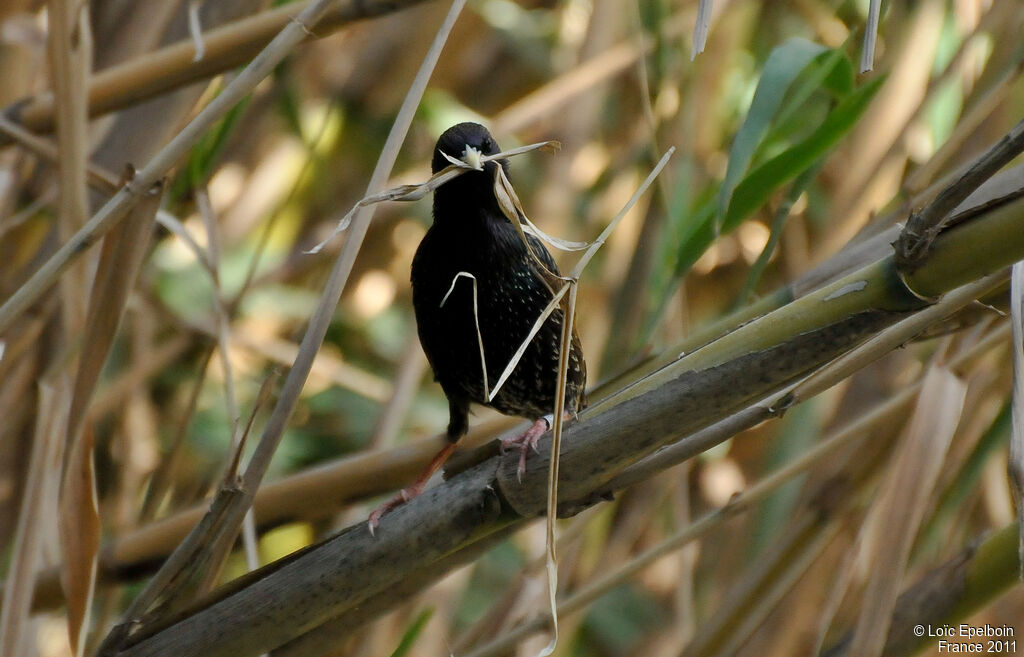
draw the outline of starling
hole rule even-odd
[[[449,403],[448,443],[415,482],[370,516],[371,531],[384,513],[420,493],[430,476],[440,468],[468,429],[468,417],[471,403],[488,406],[502,413],[531,419],[535,423],[520,437],[502,442],[504,447],[517,446],[521,451],[519,469],[522,474],[527,451],[549,427],[555,403],[563,313],[556,308],[532,339],[518,363],[492,401],[487,396],[553,297],[560,273],[552,256],[537,237],[526,233],[526,242],[500,207],[494,191],[497,165],[508,171],[508,159],[484,162],[482,171],[467,171],[434,191],[433,222],[415,253],[411,273],[413,303],[421,345]],[[500,148],[484,126],[471,122],[456,124],[441,135],[433,151],[432,170],[436,173],[450,164],[446,155],[470,162],[474,156],[499,154]],[[575,414],[585,406],[586,368],[578,335],[574,329],[568,364],[564,414]]]

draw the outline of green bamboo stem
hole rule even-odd
[[[560,483],[563,500],[579,500],[606,484],[617,472],[681,435],[705,427],[755,398],[760,399],[847,351],[851,347],[929,302],[917,295],[936,295],[1003,268],[1024,255],[1024,200],[976,216],[940,236],[928,261],[904,283],[897,274],[891,257],[882,259],[821,290],[750,323],[665,368],[633,388],[581,414],[581,421],[566,429]],[[274,564],[225,589],[190,615],[152,635],[121,654],[136,657],[199,651],[212,655],[254,655],[294,639],[333,618],[339,618],[409,576],[495,532],[538,515],[544,509],[549,445],[542,439],[541,454],[530,457],[521,486],[516,479],[517,455],[496,456],[470,469],[392,512],[374,537],[358,525],[282,563]]]

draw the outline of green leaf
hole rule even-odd
[[[786,94],[785,103],[776,115],[773,124],[776,128],[788,122],[805,109],[807,102],[816,91],[827,90],[836,101],[845,98],[854,91],[854,71],[852,63],[842,50],[831,50],[816,57],[805,69],[792,86],[792,90]],[[771,133],[764,141],[769,141],[777,137]]]
[[[781,107],[787,91],[800,74],[819,56],[828,51],[826,47],[799,38],[790,40],[773,50],[766,61],[746,118],[735,138],[731,148],[727,172],[719,193],[718,201],[719,215],[724,217],[735,188],[747,170],[758,148]]]
[[[694,189],[697,166],[692,157],[682,156],[675,169],[675,178],[667,186],[673,190],[666,211],[666,220],[657,241],[657,254],[653,260],[653,266],[647,285],[647,313],[637,338],[637,344],[647,343],[653,333],[678,283],[678,261],[681,244],[692,238],[691,228],[697,220],[691,210],[694,206],[709,211],[713,206],[715,188],[709,185],[699,191]]]
[[[866,84],[838,104],[829,114],[820,126],[807,138],[756,168],[736,186],[722,223],[722,231],[727,232],[737,227],[741,221],[766,202],[773,191],[799,174],[830,150],[857,122],[884,81],[885,77],[879,77]]]
[[[757,286],[770,258],[779,242],[793,206],[817,175],[823,163],[823,159],[803,171],[790,187],[777,210],[770,229],[770,236],[762,252],[751,267],[745,285],[732,306],[735,311],[745,305],[752,299]]]
[[[637,648],[657,630],[665,626],[669,621],[663,606],[642,588],[625,583],[611,590],[593,602],[583,621],[580,633],[572,652],[576,654],[600,654],[621,655],[639,652]]]
[[[191,185],[196,186],[205,183],[215,167],[234,129],[249,103],[251,97],[247,96],[228,111],[200,141],[193,150],[188,163],[189,178]]]
[[[227,112],[198,142],[192,149],[186,162],[172,183],[168,196],[175,201],[190,196],[195,187],[205,184],[217,165],[229,138],[251,99],[248,95]]]
[[[275,80],[280,90],[277,100],[278,108],[288,128],[301,140],[305,142],[306,140],[303,130],[301,115],[301,101],[294,75],[291,69],[291,59],[285,59],[278,66],[275,72]]]
[[[855,70],[852,62],[846,55],[844,50],[840,48],[832,51],[828,57],[835,58],[830,65],[826,65],[825,69],[827,73],[823,82],[824,86],[831,91],[838,97],[846,96],[855,90]]]
[[[700,257],[716,237],[714,224],[715,214],[715,203],[711,201],[698,206],[690,215],[690,219],[686,224],[686,230],[679,244],[676,266],[676,275],[682,277]]]
[[[431,617],[434,611],[432,607],[422,611],[404,633],[398,645],[391,655],[391,657],[404,657],[409,651]]]

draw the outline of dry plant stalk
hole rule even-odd
[[[1009,479],[1016,506],[1018,526],[1018,559],[1021,565],[1019,575],[1024,580],[1024,263],[1018,262],[1012,268],[1010,301],[1011,309],[1012,337],[1013,384],[1012,395],[1012,429],[1008,467]]]
[[[860,63],[860,73],[865,73],[870,72],[873,68],[874,57],[881,4],[881,0],[870,0],[869,10],[867,23],[865,27],[865,32]]]
[[[191,25],[193,12],[189,11],[191,33],[189,37],[97,72],[91,78],[88,88],[89,116],[96,117],[123,109],[240,66],[260,52],[279,33],[313,4],[313,0],[300,0],[287,4],[273,7],[202,33],[200,43],[196,39],[197,25]],[[420,3],[425,0],[348,0],[334,2],[317,24],[317,30],[307,29],[303,35],[307,38],[319,38],[361,19],[393,13]],[[52,129],[55,118],[54,97],[48,91],[27,99],[11,110],[23,125],[37,131]]]
[[[475,165],[446,155],[452,164],[438,172],[422,183],[409,184],[369,194],[356,203],[339,221],[337,225],[329,236],[305,253],[317,254],[335,237],[349,228],[359,211],[385,201],[418,201],[445,183],[471,170],[482,170],[483,163],[502,158],[509,157],[536,150],[554,151],[561,147],[557,141],[545,141],[486,156],[480,156]]]
[[[57,504],[62,564],[61,581],[68,607],[67,624],[72,654],[78,656],[84,653],[96,576],[100,529],[93,457],[93,435],[90,427],[82,428],[83,411],[92,388],[85,390],[82,381],[90,377],[98,357],[100,368],[107,355],[106,333],[112,335],[114,327],[106,326],[99,272],[87,307],[89,273],[87,261],[81,260],[74,264],[72,276],[65,277],[57,287],[62,309],[61,318],[65,336],[71,338],[85,332],[77,379],[70,398],[61,398],[59,403],[71,403],[67,418],[62,479]],[[59,111],[57,124],[58,176],[58,202],[57,233],[62,240],[70,237],[84,224],[88,215],[87,161],[88,136],[86,90],[92,62],[92,41],[87,7],[72,0],[53,0],[47,4],[49,23],[47,48],[56,107]],[[113,316],[115,328],[120,315],[118,311]]]
[[[690,61],[696,60],[696,56],[704,52],[706,45],[714,4],[714,0],[699,0],[696,20],[694,28]]]
[[[256,58],[238,75],[139,171],[134,182],[125,185],[79,230],[52,255],[0,308],[0,333],[6,331],[18,317],[43,296],[60,278],[63,273],[97,240],[121,221],[140,196],[182,159],[216,121],[222,117],[244,97],[286,57],[296,45],[306,38],[307,34],[331,4],[331,0],[315,0],[289,22]]]
[[[563,631],[563,638],[565,635],[565,628],[564,626],[562,627]],[[568,294],[568,293],[567,289],[566,287],[566,291],[561,294],[566,295]],[[564,563],[562,567],[564,568]],[[561,297],[558,298],[561,299]],[[564,556],[563,559],[565,559]],[[574,293],[574,290],[573,291]],[[290,358],[289,359],[290,361]]]
[[[880,655],[884,646],[910,550],[928,506],[927,502],[941,469],[949,445],[958,424],[966,393],[966,383],[941,366],[933,366],[926,375],[918,404],[902,443],[874,506],[872,518],[864,525],[860,567],[870,572],[859,619],[850,649],[851,654],[870,656]]]
[[[44,525],[53,521],[52,504],[57,495],[63,443],[65,438],[68,406],[65,402],[70,392],[70,382],[63,376],[51,382],[44,381],[39,384],[39,416],[42,420],[36,424],[31,457],[12,547],[9,574],[4,586],[2,605],[0,612],[0,655],[17,655],[25,644],[27,635],[30,630],[31,605],[36,582],[37,566],[42,555],[41,534]]]
[[[441,308],[445,305],[459,278],[466,278],[470,279],[472,283],[473,305],[473,314],[478,348],[481,361],[483,387],[485,396],[489,399],[493,399],[489,386],[484,346],[479,324],[477,279],[472,273],[461,271],[454,276],[450,287],[440,302]]]
[[[163,588],[178,577],[179,570],[191,563],[191,549],[204,549],[211,540],[215,546],[222,541],[230,543],[248,512],[310,370],[317,351],[321,345],[373,213],[373,207],[357,205],[352,220],[352,233],[337,258],[321,297],[264,431],[244,473],[239,479],[237,489],[221,489],[228,494],[218,496],[204,520],[175,552],[139,598],[147,598],[131,610],[104,642],[111,651],[123,644],[133,624],[160,595]],[[402,104],[368,185],[368,196],[374,196],[387,180],[425,88],[445,42],[466,0],[454,0]],[[308,31],[307,22],[299,20],[309,12],[319,18],[330,3],[318,1],[301,14],[295,24]]]
[[[68,456],[60,500],[61,539],[65,550],[62,578],[69,607],[69,622],[73,645],[78,653],[84,648],[84,634],[88,628],[88,608],[91,604],[95,583],[101,530],[95,488],[92,427],[86,423],[86,412],[112,345],[130,292],[145,255],[155,216],[163,195],[163,183],[159,182],[150,188],[119,228],[105,237],[90,296],[77,372],[70,400],[67,427]]]
[[[548,597],[553,634],[550,642],[541,651],[537,657],[546,657],[554,651],[558,641],[557,562],[555,531],[558,501],[558,467],[563,425],[565,417],[565,397],[573,321],[575,316],[578,281],[584,269],[618,224],[646,191],[660,173],[674,152],[673,146],[665,154],[623,207],[594,242],[588,246],[556,239],[542,233],[530,223],[511,184],[500,167],[496,167],[495,184],[496,197],[503,212],[516,227],[529,253],[533,255],[539,271],[546,276],[549,286],[560,280],[565,282],[556,292],[552,290],[553,296],[508,364],[491,395],[491,399],[516,366],[531,341],[558,304],[562,306],[563,318],[555,401],[553,412],[551,454],[548,472],[545,553]],[[529,228],[554,246],[571,250],[586,247],[587,251],[576,265],[568,278],[557,277],[541,263],[527,241],[525,233]]]

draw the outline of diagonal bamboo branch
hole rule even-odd
[[[984,182],[1024,151],[1024,120],[1022,120],[964,171],[955,182],[947,187],[921,211],[912,213],[894,245],[899,267],[903,270],[912,271],[924,261],[936,236],[942,231],[954,209]]]
[[[265,485],[258,491],[254,506],[260,527],[270,527],[289,519],[325,517],[347,503],[393,490],[418,473],[445,441],[441,435],[397,447],[357,454]],[[693,334],[681,342],[665,350],[665,354],[638,366],[591,392],[592,398],[598,401],[627,382],[639,379],[679,359],[679,353],[689,353],[752,318],[808,293],[865,263],[882,257],[900,229],[896,227],[851,247],[760,302]],[[163,559],[201,518],[205,508],[196,506],[142,527],[105,545],[100,560],[100,583],[137,577]],[[954,221],[991,211],[1021,197],[1024,187],[1024,167],[1019,166],[1000,173],[988,181],[957,208]],[[35,610],[60,604],[61,598],[56,568],[39,573],[34,604]],[[511,419],[501,418],[477,427],[462,441],[467,452],[482,445],[509,426]],[[333,503],[316,506],[311,515],[307,499],[329,499]],[[659,453],[659,458],[670,459],[670,453]],[[465,454],[469,458],[479,460],[475,455]]]
[[[648,377],[645,381],[581,414],[581,422],[567,428],[562,456],[561,500],[582,500],[600,490],[626,466],[650,454],[679,435],[697,430],[809,373],[889,325],[928,305],[921,297],[937,296],[1001,269],[1024,254],[1024,232],[1019,231],[1024,201],[1019,201],[940,234],[926,264],[904,281],[914,289],[903,288],[891,256],[876,262],[819,291],[755,321]],[[337,618],[439,560],[486,537],[539,515],[545,507],[549,444],[542,438],[541,455],[530,460],[521,487],[516,481],[517,459],[496,457],[471,468],[394,511],[374,538],[360,525],[227,587],[187,615],[143,638],[120,654],[135,657],[201,652],[207,655],[254,655],[286,643],[333,618]]]

